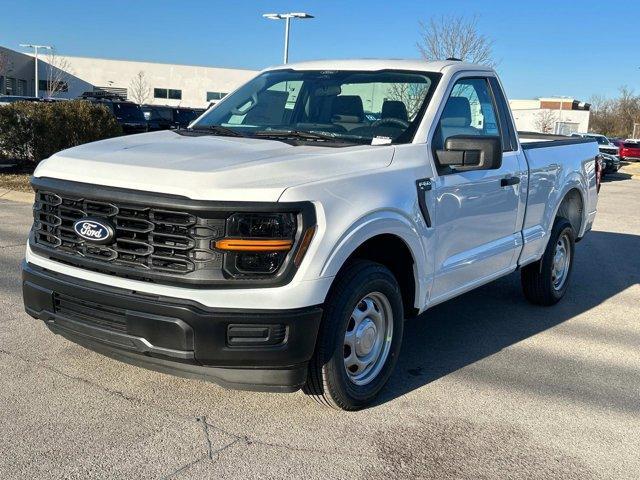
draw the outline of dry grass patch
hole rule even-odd
[[[0,173],[0,190],[6,189],[24,192],[31,192],[32,190],[30,186],[29,181],[31,174],[25,173]]]

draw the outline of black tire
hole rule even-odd
[[[532,264],[525,266],[521,271],[521,282],[524,294],[528,301],[534,304],[546,306],[554,305],[561,300],[567,290],[573,266],[575,247],[575,233],[571,224],[567,219],[558,217],[555,221],[549,241],[542,259]],[[554,259],[557,244],[564,238],[566,238],[569,255],[567,270],[561,285],[556,285],[553,277]]]
[[[402,299],[400,289],[394,276],[385,266],[371,261],[358,260],[349,264],[336,279],[325,303],[324,314],[314,355],[310,362],[306,385],[302,390],[323,405],[344,410],[358,410],[372,402],[388,380],[395,366],[400,350],[402,340],[404,317]],[[388,353],[376,363],[378,371],[365,385],[354,384],[353,374],[348,374],[344,355],[351,349],[346,345],[345,336],[348,330],[355,332],[352,316],[368,297],[380,294],[388,300],[384,307],[392,313],[392,322],[387,322],[388,328],[392,335],[390,341],[383,342]]]

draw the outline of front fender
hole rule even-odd
[[[366,241],[378,235],[389,234],[397,236],[405,243],[411,253],[414,263],[414,276],[416,288],[415,297],[417,307],[425,302],[427,288],[427,279],[431,277],[427,269],[426,253],[419,233],[414,223],[402,212],[387,210],[373,212],[357,220],[344,232],[331,251],[324,263],[320,275],[321,277],[330,276],[335,276],[353,252]]]

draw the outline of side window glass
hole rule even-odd
[[[495,77],[491,77],[489,81],[493,92],[494,98],[497,104],[500,117],[500,121],[502,133],[503,151],[512,151],[517,150],[517,140],[515,136],[513,124],[509,114],[510,110],[509,109],[508,104],[501,87],[498,81]]]
[[[480,78],[469,78],[457,81],[453,88],[445,106],[437,126],[433,141],[435,149],[442,149],[447,138],[457,135],[490,136],[500,136],[500,130],[496,110],[487,80]]]

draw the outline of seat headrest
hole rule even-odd
[[[356,95],[339,95],[334,98],[332,105],[332,116],[355,117],[357,122],[361,121],[364,117],[364,111],[361,97]]]
[[[448,127],[469,127],[471,124],[471,110],[468,98],[453,96],[448,99],[441,118],[441,125]]]
[[[381,119],[390,118],[395,118],[403,120],[408,122],[408,115],[406,106],[404,102],[396,100],[384,100],[381,111]]]

